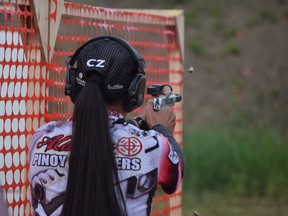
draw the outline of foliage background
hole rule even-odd
[[[186,160],[186,167],[184,181],[184,215],[192,215],[194,210],[198,211],[202,215],[288,215],[288,129],[287,125],[288,115],[288,4],[287,0],[164,0],[153,1],[149,0],[132,1],[128,0],[78,0],[78,2],[102,7],[123,8],[174,9],[183,9],[185,16],[185,62],[184,85],[184,148]],[[188,70],[191,65],[195,69],[191,75]]]

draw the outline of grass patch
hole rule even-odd
[[[230,28],[225,31],[224,30],[224,34],[225,38],[232,39],[230,38],[235,38],[239,35],[240,31],[238,28],[234,27],[233,27],[231,28]]]
[[[193,191],[194,194],[200,195],[208,191],[212,191],[231,194],[236,194],[240,196],[257,196],[261,197],[268,196],[278,197],[287,194],[288,190],[287,174],[288,172],[288,146],[283,139],[280,132],[273,128],[254,128],[245,124],[237,126],[232,125],[212,126],[195,129],[191,131],[184,131],[184,151],[186,159],[186,167],[184,179],[184,190]]]
[[[238,44],[232,43],[228,46],[227,51],[230,55],[239,55],[240,53],[240,48]]]
[[[212,27],[214,30],[214,31],[218,32],[222,32],[224,30],[225,26],[223,20],[219,18],[214,18],[212,23]]]
[[[286,9],[283,13],[284,18],[287,19],[288,19],[288,9]]]
[[[260,12],[260,16],[262,19],[272,23],[276,23],[278,20],[277,16],[275,14],[272,10],[264,10]]]
[[[190,50],[199,56],[205,56],[206,54],[206,49],[205,44],[203,40],[203,39],[198,38],[196,39],[192,39],[189,44],[189,46]]]
[[[192,216],[194,211],[197,211],[200,215],[207,216],[264,216],[272,216],[270,215],[284,216],[288,215],[288,206],[287,204],[288,200],[287,196],[280,199],[270,198],[268,197],[264,198],[260,198],[238,197],[234,196],[226,195],[222,193],[206,193],[199,197],[194,196],[192,193],[183,193],[183,216]]]
[[[196,28],[200,29],[202,26],[201,19],[199,17],[199,12],[194,10],[192,10],[187,12],[186,13],[185,20],[185,24],[187,28],[191,27],[192,25],[195,29]]]
[[[246,23],[246,25],[248,29],[252,29],[253,28],[261,25],[261,21],[259,17],[252,17],[254,18],[250,18]]]
[[[288,0],[278,0],[278,4],[281,5],[286,5],[287,1]]]

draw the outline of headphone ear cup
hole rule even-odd
[[[70,74],[69,69],[66,73],[66,80],[64,81],[66,81],[65,85],[65,89],[64,92],[66,96],[70,96],[71,92],[71,83],[70,76],[69,72]]]
[[[143,104],[145,91],[146,83],[146,79],[144,75],[142,74],[137,74],[134,78],[130,84],[126,97],[124,98],[123,107],[124,111],[129,112],[130,112]]]
[[[65,95],[69,95],[71,98],[73,103],[75,101],[76,93],[76,88],[75,90],[76,84],[76,68],[72,67],[69,67],[69,69],[66,75],[66,80],[65,91]]]

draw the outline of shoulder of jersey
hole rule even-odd
[[[130,129],[135,130],[140,133],[144,135],[144,134],[147,135],[152,136],[159,135],[159,132],[156,131],[152,129],[150,130],[145,130],[141,129],[136,126],[132,124],[129,124]]]
[[[52,129],[56,127],[62,127],[69,126],[73,123],[72,122],[66,121],[52,121],[50,122],[49,122],[45,124],[38,128],[35,132],[39,132],[40,131],[45,130],[49,131],[49,129]]]

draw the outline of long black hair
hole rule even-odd
[[[67,187],[65,198],[65,202],[63,206],[62,215],[66,216],[95,215],[115,216],[120,215],[125,215],[125,205],[122,199],[121,192],[118,190],[120,194],[116,195],[113,181],[118,178],[113,151],[113,146],[109,129],[106,104],[99,87],[97,83],[89,81],[79,94],[75,104],[73,119],[72,147],[69,159],[69,171]]]
[[[69,62],[69,68],[75,68],[75,82],[71,91],[77,93],[69,95],[75,104],[73,118],[72,145],[69,160],[69,170],[67,186],[64,203],[62,211],[62,216],[78,216],[85,215],[110,216],[127,215],[125,204],[119,183],[118,175],[113,150],[112,138],[110,132],[107,105],[115,103],[119,105],[126,101],[126,95],[133,78],[138,71],[138,65],[135,61],[135,58],[123,43],[110,37],[110,38],[92,40],[81,47],[74,53],[78,54],[70,59],[77,59],[77,68],[74,67],[75,62]],[[68,72],[74,72],[72,69]]]

